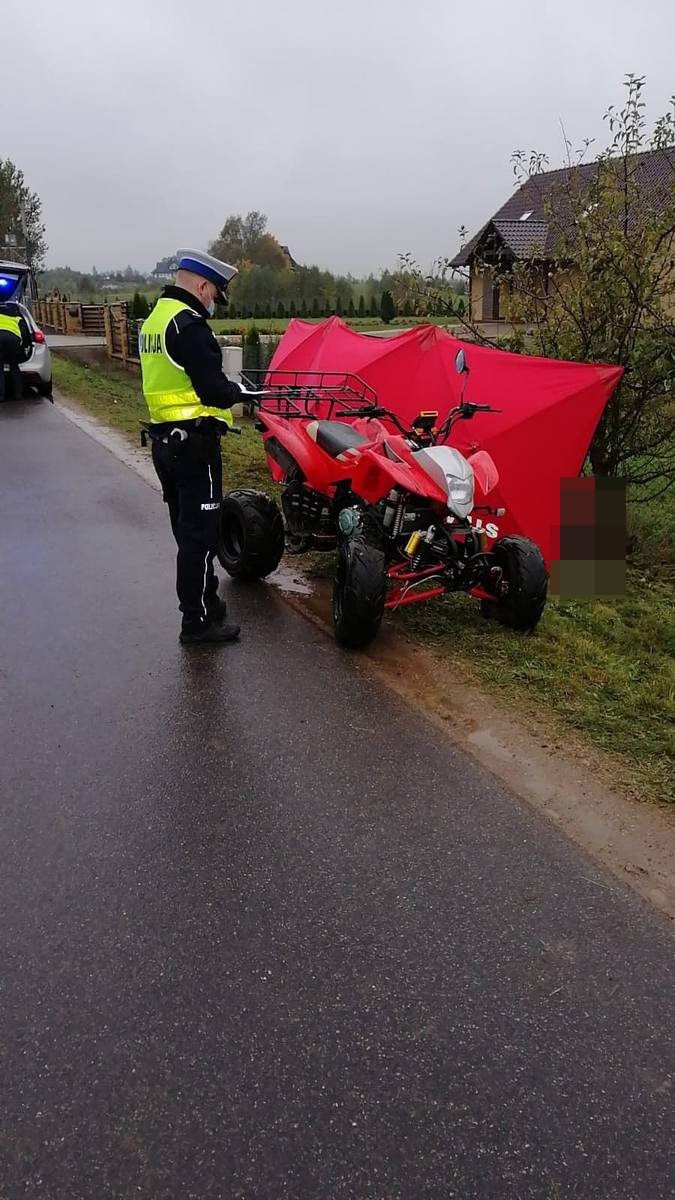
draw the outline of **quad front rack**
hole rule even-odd
[[[242,398],[245,404],[253,400],[260,411],[288,418],[306,418],[310,416],[319,416],[323,419],[331,419],[338,408],[338,416],[351,415],[370,415],[374,409],[379,409],[378,397],[374,389],[358,376],[347,372],[300,370],[294,371],[269,369],[263,370],[249,370],[242,373],[242,383],[257,395],[249,397],[245,392]]]

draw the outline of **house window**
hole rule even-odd
[[[531,216],[533,210],[528,210],[524,212],[523,213],[519,219],[521,220],[519,221],[524,221],[528,220]]]

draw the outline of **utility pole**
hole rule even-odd
[[[33,268],[33,260],[32,247],[29,239],[27,221],[26,207],[23,201],[20,206],[20,218],[22,231],[24,239],[24,245],[22,248],[25,256],[25,260],[28,267],[27,292],[29,292],[31,301],[37,300],[37,282],[34,275]]]
[[[12,232],[8,232],[2,245],[3,252],[17,256],[22,253],[25,257],[26,251],[26,246],[18,243],[17,235]],[[21,261],[18,257],[14,257],[8,261]]]

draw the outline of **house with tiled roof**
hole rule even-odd
[[[599,162],[592,162],[530,176],[465,245],[450,263],[455,268],[468,268],[471,318],[475,322],[500,322],[508,319],[508,273],[513,264],[524,261],[530,264],[540,287],[549,287],[552,272],[570,268],[569,256],[574,237],[574,224],[579,207],[570,201],[575,193],[592,195],[592,187],[598,176]],[[627,213],[628,227],[639,220],[641,213],[650,209],[663,212],[666,203],[671,203],[675,186],[675,147],[632,155],[627,160],[616,159],[622,170],[625,161],[632,174],[632,193],[637,199],[637,209]],[[587,215],[592,220],[593,205],[589,204]]]
[[[154,279],[165,281],[171,281],[173,278],[178,268],[178,260],[175,255],[166,257],[158,261],[151,274]]]

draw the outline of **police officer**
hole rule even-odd
[[[5,366],[9,367],[10,398],[20,399],[22,394],[22,383],[19,364],[30,356],[32,341],[30,330],[18,304],[11,302],[0,303],[0,401],[5,400]]]
[[[149,409],[153,460],[162,488],[177,546],[177,593],[182,614],[181,643],[227,643],[239,637],[239,626],[226,620],[226,604],[218,595],[218,581],[213,568],[222,493],[220,437],[232,423],[231,405],[239,399],[240,388],[223,374],[221,351],[206,321],[214,311],[216,299],[226,303],[226,289],[237,269],[199,251],[179,250],[175,284],[167,286],[143,325],[139,340],[144,395]]]

